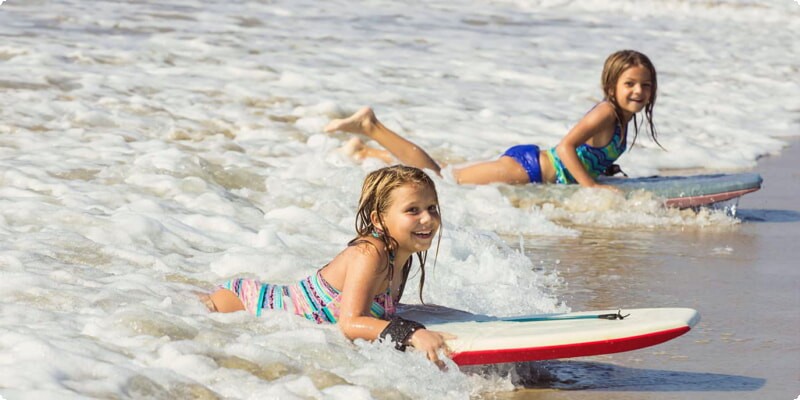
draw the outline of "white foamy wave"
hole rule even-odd
[[[438,251],[434,248],[429,251],[423,295],[423,300],[427,303],[437,304],[481,314],[498,315],[517,315],[532,312],[556,312],[569,310],[552,295],[551,288],[562,284],[556,274],[543,271],[521,252],[511,249],[494,233],[459,229],[445,229]],[[418,301],[418,274],[412,274],[404,296],[405,302],[414,303]]]

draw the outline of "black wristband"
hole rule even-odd
[[[379,336],[381,340],[385,340],[388,335],[391,341],[395,344],[395,348],[401,351],[405,351],[407,345],[406,343],[410,338],[414,332],[420,329],[426,329],[423,324],[413,321],[404,319],[400,317],[393,317],[385,329],[381,332]]]

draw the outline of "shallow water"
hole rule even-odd
[[[753,168],[760,156],[780,153],[798,129],[798,63],[785,55],[798,53],[799,9],[793,2],[675,1],[569,3],[552,1],[436,2],[329,2],[244,0],[221,3],[192,1],[7,1],[0,6],[0,298],[0,395],[6,398],[455,398],[553,394],[593,396],[608,389],[662,395],[675,373],[648,374],[647,369],[679,370],[677,388],[748,395],[786,393],[774,380],[796,382],[797,365],[761,363],[770,376],[733,369],[729,354],[712,345],[693,365],[679,358],[697,352],[691,337],[714,327],[700,342],[731,343],[765,361],[787,346],[736,344],[738,321],[725,307],[699,308],[704,318],[698,331],[648,352],[568,363],[511,373],[511,366],[440,373],[423,358],[365,342],[348,343],[337,330],[279,313],[257,320],[244,314],[210,316],[194,296],[233,276],[250,276],[278,283],[292,282],[325,264],[351,238],[354,207],[364,174],[382,165],[373,159],[358,165],[335,151],[348,136],[321,134],[325,122],[371,103],[385,121],[446,162],[494,158],[512,144],[532,142],[550,147],[599,99],[598,78],[605,55],[622,47],[646,52],[658,66],[660,83],[656,121],[666,153],[640,133],[636,148],[620,161],[633,177],[678,168],[723,172]],[[665,210],[657,198],[538,186],[525,195],[503,186],[459,187],[446,175],[436,179],[443,205],[444,230],[436,265],[427,276],[425,300],[474,312],[507,315],[600,307],[683,306],[699,282],[710,285],[713,303],[733,300],[716,292],[723,289],[738,293],[748,288],[725,266],[738,265],[744,275],[761,263],[784,265],[785,258],[755,259],[757,253],[777,257],[773,235],[792,231],[795,206],[765,206],[757,201],[767,190],[746,197],[740,206],[744,223],[723,213]],[[785,294],[758,298],[745,305],[783,309],[796,305],[796,280],[785,279]],[[626,386],[615,375],[645,379],[660,390]],[[777,318],[762,322],[773,330],[785,327]],[[404,301],[414,302],[418,294],[411,288]],[[679,364],[660,366],[674,354]],[[670,290],[646,286],[654,280]],[[527,386],[548,388],[514,392]]]
[[[567,283],[555,293],[576,309],[597,309],[658,306],[691,307],[700,311],[701,321],[692,331],[670,342],[642,350],[603,356],[516,365],[519,386],[527,388],[497,398],[542,399],[682,399],[735,398],[740,399],[793,398],[800,394],[797,377],[800,370],[800,315],[795,311],[800,304],[800,275],[795,266],[796,252],[793,247],[800,237],[800,211],[796,199],[800,192],[800,178],[793,160],[800,151],[796,143],[784,157],[763,160],[757,169],[765,179],[765,189],[740,199],[740,224],[722,229],[693,228],[676,231],[634,229],[624,232],[606,229],[583,229],[579,237],[557,239],[526,249],[532,256],[556,261],[560,277]],[[587,258],[585,248],[612,249]]]

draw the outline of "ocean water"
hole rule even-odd
[[[371,104],[384,122],[450,164],[497,157],[506,148],[519,142],[553,146],[600,97],[599,76],[605,56],[620,48],[635,48],[649,55],[659,71],[659,89],[655,118],[663,151],[643,133],[619,163],[631,177],[680,171],[736,171],[752,169],[761,156],[778,154],[800,132],[799,55],[800,5],[793,1],[444,1],[229,1],[8,1],[0,4],[0,299],[0,395],[6,398],[260,398],[379,399],[492,397],[515,390],[521,384],[507,369],[438,371],[419,354],[398,354],[387,347],[361,341],[349,343],[336,329],[277,312],[259,320],[245,314],[210,315],[194,296],[233,276],[250,276],[277,283],[293,282],[323,266],[353,235],[354,210],[363,176],[383,164],[373,159],[358,164],[336,151],[349,137],[321,133],[326,122]],[[589,231],[731,232],[740,229],[741,221],[720,211],[681,211],[662,208],[660,200],[642,193],[628,196],[585,190],[548,193],[549,203],[517,202],[503,186],[458,187],[447,174],[437,179],[445,223],[435,267],[428,272],[425,301],[475,312],[503,315],[572,310],[568,264],[535,250],[554,240],[573,241]],[[415,303],[418,293],[411,289],[403,301]],[[581,243],[574,252],[590,251]]]

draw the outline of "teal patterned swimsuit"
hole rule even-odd
[[[619,158],[626,149],[626,140],[621,131],[620,125],[617,124],[611,141],[605,147],[594,147],[584,143],[576,148],[577,155],[582,164],[592,178],[595,179],[600,175]],[[556,146],[547,151],[547,155],[554,167],[556,174],[556,183],[565,184],[573,184],[577,182],[572,175],[563,164],[556,152]]]
[[[321,274],[322,267],[317,272],[294,284],[288,285],[276,285],[262,282],[256,279],[238,278],[226,282],[219,287],[234,292],[241,301],[247,311],[260,317],[262,309],[291,311],[298,315],[303,316],[318,323],[336,323],[339,317],[342,298],[342,293],[326,281]],[[396,309],[395,301],[391,294],[390,285],[385,291],[374,297],[369,311],[372,317],[380,319],[387,319],[395,313]],[[364,240],[354,240],[349,242],[348,246],[364,243],[372,244]],[[389,252],[389,259],[393,260],[394,252]],[[404,285],[400,289],[401,296]]]
[[[319,323],[336,323],[338,319],[342,294],[324,279],[319,271],[292,285],[276,285],[265,283],[255,279],[237,278],[224,283],[221,288],[227,289],[235,293],[239,298],[248,312],[260,316],[263,309],[290,311]],[[387,291],[378,295],[374,298],[370,308],[370,315],[376,318],[385,319],[395,313],[395,304],[387,287]]]

